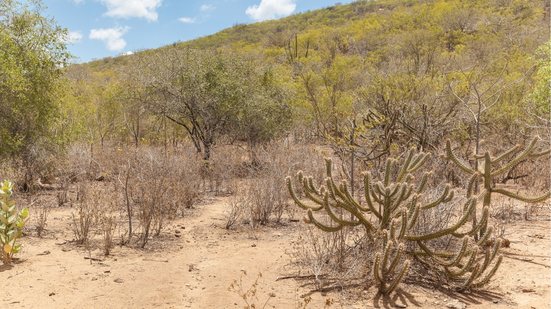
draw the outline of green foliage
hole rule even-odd
[[[55,22],[42,16],[40,1],[23,2],[9,1],[0,2],[0,77],[0,108],[2,115],[0,119],[0,155],[5,158],[16,158],[21,160],[26,169],[27,177],[44,166],[33,164],[38,160],[45,158],[50,153],[57,151],[61,141],[58,133],[59,107],[59,97],[62,89],[61,84],[62,69],[66,64],[68,57],[65,45],[66,31],[55,24]]]
[[[376,115],[378,124],[369,123],[365,136],[385,135],[377,153],[398,152],[413,144],[423,150],[436,150],[446,138],[453,138],[467,144],[477,138],[477,122],[472,120],[472,112],[479,100],[485,105],[479,134],[489,139],[497,133],[507,132],[514,140],[521,137],[518,128],[532,130],[535,120],[547,119],[549,110],[546,48],[549,34],[544,3],[540,1],[519,0],[513,1],[465,1],[455,0],[421,1],[378,0],[374,1],[359,1],[295,15],[282,19],[246,25],[238,25],[209,36],[131,55],[105,59],[83,65],[96,74],[90,74],[89,80],[93,85],[111,73],[124,89],[120,98],[119,125],[112,137],[130,133],[136,143],[140,137],[149,136],[153,139],[160,137],[158,119],[135,111],[164,109],[167,105],[148,95],[147,79],[152,74],[142,73],[164,66],[162,61],[179,64],[200,56],[205,59],[188,66],[201,75],[214,57],[235,59],[235,64],[227,64],[232,60],[221,60],[211,78],[231,77],[218,80],[223,83],[209,89],[193,87],[179,88],[189,94],[208,96],[215,102],[226,96],[224,103],[216,105],[230,115],[214,126],[224,135],[253,144],[276,137],[287,131],[291,124],[286,121],[283,126],[273,127],[291,117],[295,128],[315,129],[315,134],[330,141],[350,145],[351,122],[357,121],[357,129],[365,116]],[[267,72],[273,76],[269,88],[246,75],[260,77]],[[103,100],[104,90],[94,87],[89,91],[98,100],[91,100],[91,108]],[[243,58],[254,60],[253,70]],[[175,116],[174,110],[167,110],[167,115]],[[180,83],[194,84],[187,78]],[[221,129],[221,122],[232,125]],[[357,141],[362,146],[371,143]],[[266,112],[269,117],[259,117]]]
[[[545,44],[538,48],[536,55],[538,63],[538,67],[535,76],[535,84],[532,92],[529,97],[529,98],[533,103],[536,115],[548,120],[550,115],[551,89],[551,61],[548,60],[551,59],[551,41],[545,42]]]
[[[11,182],[5,180],[1,183],[0,194],[0,244],[2,251],[2,260],[4,264],[11,264],[13,255],[18,253],[22,246],[17,242],[21,235],[26,222],[29,216],[29,210],[25,208],[19,211],[16,206],[14,201],[12,200],[13,186]]]
[[[325,186],[315,187],[312,177],[305,177],[299,171],[298,179],[302,186],[302,191],[310,202],[306,203],[299,198],[292,185],[290,176],[287,180],[287,185],[293,199],[297,205],[307,211],[308,217],[307,222],[326,232],[337,232],[346,227],[362,227],[365,231],[366,238],[373,242],[373,246],[368,249],[374,251],[372,275],[375,283],[382,294],[390,294],[407,274],[413,262],[419,262],[430,269],[429,273],[435,272],[448,279],[451,285],[461,289],[473,289],[485,285],[494,274],[500,264],[502,257],[498,254],[499,242],[491,249],[482,249],[493,231],[487,230],[480,241],[476,242],[472,238],[485,224],[488,218],[489,206],[484,208],[482,218],[478,224],[469,229],[465,228],[466,224],[473,215],[476,205],[474,198],[469,198],[462,208],[454,223],[444,227],[435,226],[431,227],[429,222],[422,220],[430,211],[436,211],[453,200],[455,192],[447,185],[440,194],[434,196],[429,193],[427,184],[432,172],[423,173],[417,180],[414,176],[430,156],[425,153],[415,153],[413,149],[406,154],[402,160],[387,159],[385,170],[379,181],[374,181],[370,173],[366,173],[364,179],[364,205],[352,196],[345,182],[337,185],[333,179],[331,161],[327,159],[327,175]],[[443,249],[435,245],[439,240],[449,243]],[[484,253],[484,261],[477,261],[478,253]]]

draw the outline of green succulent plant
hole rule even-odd
[[[21,245],[16,241],[21,237],[24,226],[29,216],[29,212],[28,208],[18,210],[12,198],[13,190],[13,184],[9,181],[5,180],[1,183],[0,194],[0,243],[2,255],[2,260],[4,264],[10,264],[12,261],[13,255],[18,253],[21,249]]]

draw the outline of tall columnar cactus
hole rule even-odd
[[[2,260],[4,264],[11,264],[13,255],[20,251],[21,245],[17,243],[18,238],[22,235],[22,231],[30,212],[25,208],[20,211],[17,210],[15,203],[11,198],[13,191],[13,184],[6,180],[1,183],[0,192],[0,243]]]
[[[420,214],[450,202],[454,197],[454,192],[448,184],[437,197],[432,198],[426,193],[427,183],[432,172],[423,173],[418,180],[413,176],[424,164],[430,156],[425,153],[416,153],[412,148],[401,162],[394,159],[387,159],[384,175],[380,181],[374,181],[370,173],[364,175],[364,190],[365,204],[359,202],[350,194],[345,181],[338,185],[333,180],[331,160],[327,159],[327,176],[324,186],[316,187],[312,177],[306,177],[299,171],[298,178],[306,198],[309,202],[301,200],[293,188],[291,178],[287,177],[286,182],[291,195],[297,205],[307,211],[307,222],[326,232],[335,232],[347,227],[361,226],[365,229],[367,237],[374,241],[374,255],[372,276],[381,293],[390,294],[407,274],[413,262],[418,262],[446,276],[460,288],[465,289],[482,286],[488,282],[498,268],[502,258],[498,254],[499,242],[491,249],[482,249],[491,235],[490,228],[479,242],[475,242],[471,236],[477,233],[488,218],[488,209],[484,208],[482,219],[479,224],[469,229],[464,227],[473,214],[476,205],[474,197],[467,200],[454,224],[444,228],[423,233],[415,231],[420,230]],[[432,241],[449,236],[456,249],[444,251],[433,248]],[[478,261],[479,253],[484,253],[484,261]]]
[[[482,188],[480,195],[482,198],[482,203],[485,208],[490,206],[492,199],[492,194],[496,193],[521,201],[529,203],[538,203],[547,200],[551,195],[549,191],[539,196],[524,196],[510,191],[499,186],[496,182],[496,178],[508,173],[509,171],[523,161],[528,159],[532,159],[549,154],[551,150],[537,151],[536,146],[539,138],[535,137],[523,150],[519,144],[495,157],[488,152],[483,155],[474,158],[482,162],[478,171],[459,159],[452,150],[451,143],[448,139],[446,146],[446,152],[447,158],[457,166],[461,171],[470,176],[467,188],[467,196],[472,197],[475,192],[476,182],[482,182]],[[481,234],[486,230],[486,221],[481,228]]]

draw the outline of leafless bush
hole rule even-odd
[[[248,202],[247,197],[241,194],[236,195],[231,197],[227,206],[225,217],[226,217],[225,229],[231,229],[243,219],[244,212]]]
[[[200,189],[199,165],[192,159],[183,158],[179,156],[166,156],[162,153],[153,149],[140,149],[133,154],[126,164],[125,170],[119,177],[118,185],[122,195],[122,207],[118,207],[128,220],[129,240],[132,236],[132,219],[134,215],[138,221],[140,229],[139,246],[144,247],[151,236],[156,236],[160,234],[167,220],[174,218],[185,209],[192,208],[201,196]]]
[[[259,223],[263,225],[267,224],[272,219],[277,222],[281,222],[281,218],[288,205],[287,192],[281,189],[283,187],[282,180],[275,177],[267,177],[256,179],[251,182],[246,194],[248,195],[250,208],[250,218],[254,224]]]
[[[241,274],[239,279],[234,279],[230,286],[228,287],[228,291],[236,293],[241,298],[245,305],[244,308],[249,309],[262,308],[266,308],[271,298],[276,296],[274,293],[268,293],[265,300],[260,300],[258,291],[259,287],[259,281],[262,277],[262,273],[259,273],[254,281],[248,287],[243,283],[243,278],[247,276],[247,272],[243,270]]]
[[[37,235],[38,237],[42,237],[43,232],[44,232],[47,225],[47,221],[50,210],[50,207],[44,205],[40,207],[39,206],[36,216],[36,229]]]
[[[75,239],[79,244],[87,244],[89,239],[91,230],[96,220],[96,215],[99,208],[99,194],[96,192],[82,191],[84,192],[82,198],[80,202],[76,204],[77,210],[76,215],[73,211],[72,216],[72,228],[74,233]]]
[[[235,147],[228,146],[217,148],[212,157],[211,162],[203,162],[201,170],[201,177],[203,181],[203,188],[218,195],[223,194],[230,194],[235,193],[235,188],[232,186],[234,178],[242,178],[247,176],[251,173],[244,164],[244,159],[242,153]]]
[[[321,291],[325,288],[336,285],[340,286],[351,283],[370,271],[372,261],[374,257],[372,250],[368,250],[368,240],[350,230],[343,233],[325,233],[306,225],[297,240],[293,242],[293,248],[289,253],[293,263],[298,268],[298,273],[297,278],[311,280],[316,290]]]
[[[114,234],[116,227],[116,219],[114,216],[104,213],[103,213],[99,220],[99,224],[101,228],[103,239],[103,247],[104,255],[107,256],[109,255],[113,246],[113,240]]]

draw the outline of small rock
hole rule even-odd
[[[403,304],[395,304],[395,307],[398,308],[407,308],[407,305]]]
[[[523,288],[521,291],[524,293],[531,293],[535,292],[535,290],[531,288]]]
[[[104,273],[110,273],[112,271],[108,270],[105,270]]]
[[[466,304],[456,300],[454,301],[448,302],[446,305],[447,308],[452,309],[465,309],[467,307]]]
[[[125,281],[121,278],[117,278],[113,281],[116,283],[122,283]]]
[[[257,245],[256,244],[252,244],[251,247],[256,247]]]
[[[53,296],[57,294],[55,292],[51,292],[50,294],[49,292],[49,296]]]

